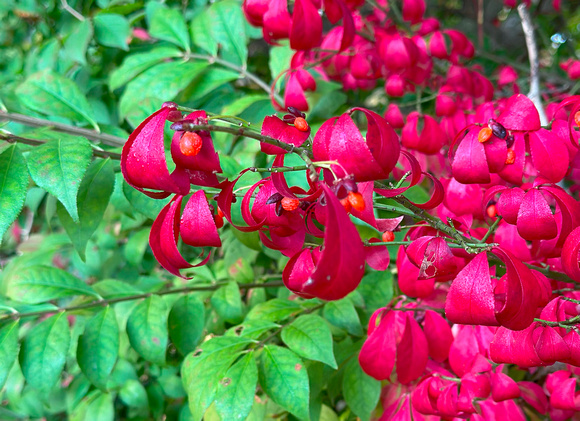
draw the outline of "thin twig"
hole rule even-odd
[[[27,138],[7,133],[0,132],[0,140],[3,140],[9,143],[20,143],[34,146],[38,146],[47,143],[46,141],[34,139]],[[106,151],[95,149],[93,147],[93,155],[104,158],[110,158],[116,160],[121,160],[121,154],[113,152]]]
[[[85,17],[81,14],[78,12],[68,4],[67,0],[61,0],[61,4],[64,10],[68,12],[74,17],[80,21],[85,21]]]
[[[15,113],[7,113],[0,111],[0,120],[5,120],[15,122],[34,127],[45,127],[50,128],[56,131],[73,135],[81,136],[93,141],[99,142],[111,146],[121,146],[125,144],[126,139],[112,135],[101,133],[91,130],[77,127],[44,119],[37,118]]]
[[[78,305],[47,310],[21,313],[11,313],[0,316],[0,320],[11,319],[21,319],[19,318],[40,316],[62,312],[78,311],[101,306],[105,306],[121,302],[130,301],[147,298],[153,295],[159,295],[157,296],[184,293],[188,293],[200,291],[211,291],[216,290],[225,285],[225,283],[218,283],[218,284],[202,286],[193,286],[180,288],[152,293],[151,292],[109,299],[104,299]],[[266,283],[251,283],[238,285],[240,289],[266,288],[271,287],[278,287],[284,285],[282,281],[275,281]]]
[[[540,91],[539,61],[537,45],[535,40],[533,24],[527,7],[525,3],[521,3],[517,8],[521,21],[526,43],[530,65],[530,89],[528,96],[535,105],[540,116],[541,125],[546,125],[548,122],[541,98]]]

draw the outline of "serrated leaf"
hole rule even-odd
[[[383,306],[391,300],[393,296],[393,276],[391,272],[387,271],[381,271],[379,272],[371,272],[364,276],[358,289],[364,300],[367,311],[371,313]]]
[[[356,336],[362,336],[363,334],[359,316],[351,300],[348,297],[340,300],[329,302],[324,306],[323,315],[330,323],[340,328],[344,329],[349,333]]]
[[[167,316],[167,308],[165,302],[160,296],[152,295],[138,304],[133,310],[127,322],[127,333],[132,347],[145,359],[157,364],[164,364],[167,344],[168,340]]]
[[[194,351],[201,338],[205,324],[205,311],[204,306],[200,299],[194,295],[184,295],[175,302],[169,314],[168,324],[169,330],[169,337],[178,350],[185,356],[190,352]]]
[[[299,357],[290,350],[274,345],[265,345],[259,361],[259,378],[260,384],[269,397],[276,403],[300,419],[305,420],[309,420],[309,384],[307,371]]]
[[[243,13],[238,2],[229,0],[225,0],[219,2],[213,3],[208,10],[211,24],[210,29],[213,37],[223,49],[224,58],[231,59],[237,63],[245,66],[248,54],[244,22],[245,21]]]
[[[264,333],[270,330],[275,329],[281,326],[277,324],[269,321],[258,319],[252,320],[247,320],[243,323],[235,327],[233,327],[226,332],[225,335],[230,336],[235,336],[247,338],[256,340]]]
[[[123,117],[128,115],[132,107],[136,106],[144,97],[157,98],[161,98],[169,102],[207,67],[208,63],[199,61],[193,62],[174,61],[158,64],[150,68],[131,81],[127,86],[120,100],[120,112]],[[160,103],[159,108],[163,105]]]
[[[209,53],[213,56],[217,56],[218,44],[211,34],[211,22],[208,9],[204,9],[201,13],[195,16],[190,23],[190,27],[191,37],[195,45]]]
[[[93,112],[87,100],[80,90],[76,83],[50,70],[45,70],[31,75],[15,90],[19,100],[28,108],[34,111],[48,115],[64,117],[76,122],[89,122],[98,132],[99,128],[93,117]]]
[[[138,380],[130,379],[123,386],[119,392],[119,396],[122,401],[128,406],[139,408],[146,408],[148,405],[148,400],[147,393],[144,387]]]
[[[93,27],[90,19],[86,19],[83,21],[75,21],[73,24],[72,29],[64,42],[64,50],[69,58],[83,65],[86,65],[86,52],[90,41],[93,35]]]
[[[168,202],[170,199],[159,200],[148,197],[135,189],[123,181],[123,193],[128,202],[132,205],[135,210],[152,220],[156,219],[159,213]]]
[[[113,421],[115,418],[114,407],[114,403],[113,396],[108,393],[99,393],[90,403],[87,407],[87,410],[83,421]]]
[[[258,319],[275,322],[287,319],[294,314],[298,313],[301,309],[300,305],[293,301],[276,298],[257,305],[249,311],[246,317],[246,320],[253,320]]]
[[[364,373],[359,363],[357,358],[353,358],[347,365],[345,369],[342,382],[344,398],[347,404],[354,413],[363,421],[369,421],[373,410],[377,405],[381,391],[381,382]]]
[[[27,157],[28,169],[33,180],[38,186],[43,188],[56,197],[64,206],[74,221],[78,223],[77,195],[81,181],[91,160],[92,150],[88,141],[83,138],[70,138],[66,137],[61,140],[54,140],[32,150]]]
[[[114,90],[126,84],[138,75],[156,64],[170,58],[178,57],[183,54],[177,48],[166,46],[161,46],[144,53],[133,54],[126,57],[123,61],[121,65],[113,70],[109,78],[109,89]]]
[[[3,324],[0,328],[0,390],[2,389],[14,362],[18,355],[19,346],[18,343],[18,330],[19,322],[16,320]]]
[[[247,354],[229,368],[225,375],[219,383],[215,404],[216,409],[222,420],[245,420],[250,412],[254,401],[255,392],[258,379],[258,372],[253,353],[253,351]]]
[[[28,182],[28,173],[25,160],[17,144],[10,146],[0,154],[0,243],[1,245],[3,235],[14,221],[22,209],[27,192]]]
[[[332,335],[327,324],[321,317],[314,315],[305,315],[297,318],[289,325],[283,328],[281,335],[282,341],[293,351],[301,357],[312,360],[320,361],[336,369],[337,367],[333,351],[333,344]]]
[[[77,295],[85,295],[99,297],[97,293],[89,286],[79,279],[65,271],[54,267],[42,266],[31,266],[12,272],[10,276],[4,279],[6,286],[6,296],[16,301],[31,304],[37,304],[60,298]]]
[[[119,48],[124,50],[128,50],[127,40],[131,32],[129,21],[123,15],[108,13],[99,13],[94,17],[95,31],[95,37],[98,43],[102,45],[115,48]]]
[[[211,300],[212,306],[218,314],[224,321],[236,324],[242,320],[243,316],[243,309],[239,286],[236,282],[232,281],[220,288],[212,295]]]
[[[206,410],[214,400],[219,386],[219,382],[225,374],[230,366],[240,354],[252,341],[241,338],[223,336],[214,338],[200,345],[198,349],[187,356],[182,365],[182,376],[184,387],[188,396],[189,407],[193,420],[201,420]]]
[[[85,261],[85,255],[87,243],[99,225],[102,219],[109,202],[110,197],[113,191],[115,178],[112,165],[109,159],[94,161],[88,169],[81,183],[77,197],[77,205],[79,222],[75,223],[60,202],[57,206],[57,213],[60,220],[72,243],[82,260]]]
[[[102,389],[106,388],[107,381],[116,363],[119,351],[119,329],[116,318],[115,311],[112,307],[108,306],[98,313],[86,324],[84,334],[80,336],[77,349],[77,359],[80,369],[90,381],[96,386]]]
[[[181,11],[177,9],[165,8],[161,8],[152,15],[150,22],[149,29],[150,36],[173,43],[182,47],[188,52],[190,51],[190,42],[186,24]]]
[[[24,376],[29,384],[33,387],[39,389],[49,389],[56,383],[60,376],[66,360],[66,356],[70,345],[70,334],[69,327],[65,313],[61,312],[46,319],[35,326],[28,332],[22,344],[20,355],[20,363]]]
[[[190,96],[197,99],[211,93],[224,84],[240,78],[240,74],[234,71],[217,67],[210,67],[200,78],[189,93]]]

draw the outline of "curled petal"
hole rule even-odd
[[[490,345],[490,357],[493,362],[500,363],[516,364],[522,367],[532,367],[544,365],[542,361],[538,356],[535,350],[532,336],[534,324],[523,330],[516,331],[501,327],[496,331],[494,338]]]
[[[580,260],[579,256],[580,248],[580,226],[571,232],[566,239],[566,240],[562,249],[562,258],[561,256],[562,267],[565,273],[571,278],[577,281],[580,281]]]
[[[533,102],[525,95],[521,94],[517,94],[509,98],[508,102],[504,110],[497,119],[497,122],[503,125],[507,130],[520,131],[535,131],[541,129],[541,123],[537,109]]]
[[[320,255],[319,249],[304,249],[290,258],[283,272],[283,280],[286,287],[291,291],[305,298],[313,298],[313,295],[301,292],[305,283],[309,280],[311,275],[314,270]]]
[[[313,3],[309,0],[296,0],[294,4],[294,9],[292,17],[292,22],[290,30],[290,47],[295,50],[309,50],[319,45],[322,37],[322,19]]]
[[[565,361],[571,357],[570,350],[564,340],[554,328],[549,326],[538,327],[541,331],[541,333],[536,344],[535,348],[539,358],[546,363],[551,364],[557,361]]]
[[[509,182],[521,186],[524,167],[526,160],[526,141],[523,132],[513,132],[514,140],[512,147],[515,153],[515,163],[507,165],[498,173],[501,178]]]
[[[400,247],[397,257],[398,285],[401,290],[407,296],[418,298],[425,298],[432,294],[434,290],[434,279],[432,278],[424,280],[418,280],[419,270],[408,258],[403,247]]]
[[[369,266],[375,270],[379,271],[383,271],[387,270],[390,262],[390,258],[389,253],[387,247],[383,245],[377,246],[369,246],[365,247],[365,256],[366,262]],[[372,237],[369,241],[370,243],[379,242],[381,241]]]
[[[181,222],[181,236],[185,244],[199,247],[206,246],[221,247],[221,242],[213,215],[210,210],[208,202],[204,192],[201,190],[193,194],[187,203],[183,211]]]
[[[370,376],[378,380],[385,380],[389,379],[394,368],[396,351],[395,322],[395,311],[386,311],[383,309],[378,309],[371,320],[376,320],[377,315],[382,316],[379,325],[370,332],[368,337],[362,347],[358,358],[362,369]]]
[[[165,198],[171,193],[177,193],[186,194],[189,187],[188,182],[182,183],[172,178],[167,167],[163,138],[165,124],[168,114],[173,110],[168,107],[164,107],[143,121],[132,133],[123,148],[121,159],[121,169],[125,179],[131,186],[153,198]],[[160,190],[160,193],[145,191],[144,189]]]
[[[452,165],[453,177],[459,182],[464,184],[483,183],[490,183],[490,174],[483,144],[479,142],[477,138],[478,134],[477,130],[470,130],[459,145],[455,154]]]
[[[423,331],[415,320],[411,311],[406,314],[405,328],[400,342],[397,347],[397,358],[396,369],[398,381],[403,384],[407,384],[421,376],[425,370],[428,359],[428,345]]]
[[[512,225],[516,225],[519,211],[524,197],[525,193],[522,189],[515,187],[515,188],[504,190],[501,195],[498,201],[497,206],[497,210],[498,214],[502,216],[505,221]]]
[[[546,414],[548,410],[548,401],[545,393],[541,386],[535,383],[531,382],[523,381],[519,381],[518,385],[520,389],[522,399],[536,410],[541,414]]]
[[[490,374],[491,391],[493,400],[496,402],[498,402],[510,399],[514,399],[520,396],[520,390],[516,382],[511,378],[505,374],[501,372],[503,365],[497,367],[495,373],[493,370]]]

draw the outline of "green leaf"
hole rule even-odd
[[[181,11],[177,9],[161,8],[152,15],[149,27],[149,32],[152,37],[167,41],[182,47],[188,52],[190,51],[190,42],[186,24]]]
[[[124,256],[127,261],[132,264],[136,266],[140,265],[143,259],[143,257],[149,245],[148,242],[150,232],[150,228],[146,228],[132,234],[129,238],[125,246],[124,251]]]
[[[269,65],[272,79],[274,79],[280,75],[284,71],[290,68],[290,64],[292,56],[294,55],[294,51],[287,45],[281,45],[270,48]]]
[[[160,200],[151,198],[140,192],[132,187],[123,180],[123,192],[125,197],[135,210],[152,220],[156,219],[163,207],[167,204],[170,199]]]
[[[333,352],[333,344],[332,335],[327,324],[321,317],[314,315],[305,315],[297,318],[289,325],[283,328],[281,335],[282,341],[293,351],[301,357],[312,360],[320,361],[336,369],[337,366]]]
[[[86,323],[84,334],[80,336],[77,349],[77,359],[81,370],[90,381],[96,386],[102,389],[106,388],[107,381],[116,363],[119,351],[119,329],[116,318],[115,311],[112,307],[107,306]]]
[[[19,346],[18,343],[18,330],[19,322],[16,320],[6,323],[0,327],[0,390],[3,388],[9,373],[15,360],[18,355]]]
[[[86,65],[86,52],[93,35],[93,27],[91,22],[88,18],[83,21],[74,21],[73,28],[68,34],[66,39],[64,42],[64,50],[69,58],[83,65]]]
[[[384,303],[390,302],[393,296],[393,276],[391,272],[387,271],[379,271],[375,272],[371,272],[364,276],[358,289],[364,300],[367,311],[372,312],[384,306]]]
[[[99,393],[95,397],[89,404],[83,421],[112,421],[115,419],[114,404],[113,396],[108,393]]]
[[[119,48],[124,50],[128,50],[127,40],[131,32],[129,21],[124,16],[117,14],[99,13],[94,18],[96,41],[102,45],[115,48]]]
[[[161,46],[144,53],[133,54],[126,57],[120,66],[114,69],[111,73],[109,79],[109,86],[110,90],[114,90],[124,85],[141,73],[158,63],[170,58],[178,57],[182,54],[181,51],[173,47],[167,46]]]
[[[85,295],[99,297],[97,293],[89,286],[79,279],[65,271],[55,267],[41,266],[30,266],[19,270],[12,272],[10,277],[3,279],[6,284],[6,296],[14,300],[31,304],[37,304],[60,298],[77,295]]]
[[[28,179],[28,173],[25,160],[17,144],[10,146],[0,154],[0,244],[4,234],[17,217],[21,210],[27,195]]]
[[[259,101],[269,100],[269,97],[267,95],[259,94],[252,95],[245,95],[242,97],[233,101],[225,106],[222,110],[222,115],[238,115],[255,103]]]
[[[248,54],[245,30],[244,24],[245,20],[242,10],[238,2],[230,0],[221,1],[213,3],[208,10],[211,33],[213,37],[224,50],[224,57],[229,61],[233,61],[241,65],[245,66]]]
[[[56,197],[64,206],[74,221],[78,222],[77,194],[83,177],[87,168],[91,161],[92,149],[88,141],[83,138],[72,138],[66,137],[61,140],[54,140],[32,150],[27,157],[28,166],[32,179],[38,186],[43,188]]]
[[[242,321],[243,317],[243,309],[239,286],[236,282],[230,281],[228,284],[220,288],[212,295],[211,300],[212,307],[215,309],[218,314],[224,321],[236,324]]]
[[[157,364],[164,364],[167,344],[168,340],[167,315],[167,308],[165,302],[160,296],[152,295],[138,304],[133,310],[127,322],[127,332],[131,345],[141,356],[147,360]]]
[[[98,282],[92,285],[94,290],[101,296],[106,299],[120,298],[121,297],[131,296],[143,293],[144,292],[125,282],[118,281],[113,279],[107,279]]]
[[[259,361],[259,378],[260,384],[269,397],[276,403],[300,419],[305,420],[309,420],[309,382],[307,372],[301,360],[291,350],[274,345],[265,345]]]
[[[363,421],[369,421],[371,416],[372,411],[376,408],[381,392],[381,382],[364,373],[359,363],[357,358],[353,358],[347,365],[344,372],[342,384],[344,397],[347,404],[354,413]]]
[[[270,330],[275,329],[281,326],[272,322],[259,319],[253,320],[247,320],[243,323],[235,327],[230,328],[224,335],[231,336],[235,336],[248,338],[257,340],[261,335]]]
[[[253,404],[258,378],[258,373],[253,353],[253,351],[247,354],[229,368],[224,377],[219,383],[216,399],[216,409],[222,420],[245,420],[250,412]]]
[[[33,387],[39,389],[50,389],[59,379],[66,360],[66,356],[70,345],[70,333],[66,315],[63,311],[46,319],[35,326],[28,332],[22,344],[20,355],[20,363],[24,376],[29,384]]]
[[[358,314],[351,300],[348,297],[340,300],[329,302],[324,306],[323,315],[330,323],[340,328],[344,329],[349,333],[356,336],[362,336],[363,332]]]
[[[129,83],[120,100],[120,112],[123,117],[128,115],[132,107],[137,106],[144,97],[158,98],[162,98],[167,101],[172,100],[181,91],[207,67],[208,63],[199,61],[195,62],[174,61],[158,64],[150,68]]]
[[[223,337],[216,337],[200,345],[198,349],[187,356],[182,365],[182,376],[184,387],[187,393],[190,411],[194,420],[201,420],[206,410],[214,400],[219,386],[219,382],[225,374],[230,366],[240,354],[252,341],[236,337]]]
[[[28,109],[48,115],[64,117],[76,122],[89,122],[98,132],[99,128],[93,117],[93,112],[87,100],[75,82],[49,70],[45,70],[31,75],[15,90],[19,99]]]
[[[130,379],[123,386],[119,392],[119,396],[122,401],[128,406],[140,408],[147,408],[148,404],[148,400],[147,393],[144,387],[138,380]]]
[[[217,41],[212,37],[211,30],[212,22],[210,17],[210,13],[208,9],[204,9],[203,12],[195,16],[191,22],[190,27],[191,37],[195,45],[204,50],[213,56],[217,56],[218,46]]]
[[[258,319],[275,322],[287,319],[294,314],[298,313],[301,309],[300,305],[293,301],[276,298],[260,304],[259,304],[252,308],[246,317],[246,320],[254,320]]]
[[[184,295],[175,302],[169,314],[168,322],[169,334],[170,339],[179,351],[184,355],[195,350],[201,338],[205,324],[205,311],[204,306],[200,299],[194,295]]]
[[[87,171],[81,183],[77,197],[77,205],[79,222],[75,223],[60,203],[57,206],[57,212],[58,216],[80,257],[84,262],[87,243],[99,225],[109,202],[110,197],[113,191],[115,178],[112,165],[109,159],[94,161]]]
[[[200,98],[214,91],[220,86],[233,80],[239,79],[241,75],[237,72],[217,67],[210,67],[199,79],[192,89],[188,94],[195,99]]]

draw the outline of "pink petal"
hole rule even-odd
[[[464,326],[456,336],[454,341],[450,348],[449,357],[449,363],[454,372],[460,377],[462,377],[466,374],[471,371],[472,367],[476,360],[476,358],[479,354],[479,348],[473,327],[469,326]]]
[[[504,220],[510,224],[515,225],[517,224],[518,215],[525,193],[522,189],[517,187],[505,190],[502,192],[497,204],[497,210],[498,214],[502,216]]]
[[[361,368],[370,376],[378,380],[386,380],[390,378],[395,363],[396,347],[395,331],[394,327],[395,317],[394,311],[387,311],[380,309],[374,313],[382,315],[379,326],[374,329],[369,335],[362,347],[358,357]]]
[[[522,331],[516,331],[501,327],[496,331],[495,336],[490,345],[490,356],[491,360],[497,363],[501,363],[516,364],[521,367],[532,367],[544,365],[542,361],[538,356],[535,350],[532,338],[532,333],[535,325],[532,325]]]
[[[290,31],[290,47],[295,50],[309,50],[319,45],[322,37],[322,20],[316,7],[312,4],[311,0],[295,0]]]
[[[428,345],[423,331],[415,320],[412,312],[407,312],[406,317],[405,329],[400,342],[397,347],[397,359],[396,368],[398,381],[403,384],[407,384],[421,376],[425,370],[428,359]]]
[[[318,250],[308,249],[304,249],[290,258],[283,271],[283,280],[286,287],[291,291],[305,298],[313,298],[313,295],[304,293],[302,292],[304,284],[308,281],[311,275],[314,270],[320,254]]]
[[[309,107],[303,88],[295,72],[289,72],[288,78],[285,89],[284,96],[284,108],[292,107],[296,108],[301,111],[307,111]]]
[[[459,272],[457,276],[452,283],[446,301],[445,310],[448,320],[454,323],[469,324],[475,324],[491,326],[497,326],[499,324],[495,316],[495,304],[493,286],[491,280],[487,256],[485,252],[479,254]]]
[[[181,220],[181,236],[184,243],[193,246],[201,247],[206,246],[221,247],[221,242],[213,215],[210,210],[208,202],[204,191],[200,190],[193,194],[184,208]]]
[[[547,326],[537,328],[542,330],[535,347],[539,358],[546,363],[551,364],[557,361],[563,361],[569,359],[571,355],[570,350],[564,340],[553,327]]]
[[[541,192],[536,189],[530,189],[524,196],[517,217],[517,224],[518,232],[524,239],[529,240],[551,239],[556,237],[558,233],[556,222],[549,205]]]
[[[579,263],[580,261],[579,257],[580,245],[580,226],[571,232],[566,239],[566,240],[562,249],[562,255],[561,260],[562,264],[562,268],[569,277],[577,281],[580,281],[580,267]]]
[[[526,96],[522,94],[518,94],[509,98],[509,99],[504,110],[497,119],[498,122],[504,126],[507,130],[520,131],[533,131],[541,129],[541,124],[538,112],[533,102]]]
[[[402,293],[411,297],[418,298],[425,298],[432,294],[434,290],[434,279],[418,280],[419,270],[408,258],[403,247],[400,247],[398,252],[397,259],[398,285]]]
[[[367,264],[373,269],[379,271],[383,271],[387,270],[390,262],[390,258],[388,250],[386,246],[383,245],[379,246],[365,246],[365,259]],[[369,243],[379,242],[381,241],[375,238],[370,238]]]
[[[541,176],[555,183],[561,181],[566,174],[569,164],[568,150],[564,142],[550,131],[545,129],[541,129],[535,132],[530,132],[528,136],[531,154],[534,165]]]
[[[523,132],[513,132],[514,140],[512,147],[516,155],[514,163],[507,165],[498,173],[502,179],[517,185],[521,185],[523,172],[526,159],[525,145],[526,143]]]
[[[502,366],[498,366],[495,372],[492,371],[490,374],[491,391],[493,400],[496,402],[504,401],[505,400],[518,398],[520,395],[520,390],[516,382],[511,378],[505,374],[500,371]]]
[[[432,359],[438,362],[443,362],[449,357],[449,350],[453,341],[453,338],[450,327],[446,320],[436,312],[429,310],[425,311],[424,331],[427,342],[428,343],[429,355]]]
[[[147,118],[133,131],[123,148],[121,160],[121,168],[125,179],[131,186],[153,198],[165,198],[171,193],[183,193],[183,186],[176,183],[169,174],[165,157],[163,138],[164,129],[167,116],[173,109],[164,107]],[[160,190],[165,193],[148,192],[142,189]]]
[[[522,399],[531,406],[537,411],[541,414],[546,414],[548,410],[548,401],[546,395],[541,386],[535,383],[531,382],[523,381],[519,381],[518,385],[520,389]]]
[[[550,404],[555,408],[566,410],[578,410],[575,403],[575,392],[577,379],[573,377],[562,381],[558,383],[557,387],[553,390],[550,396]]]
[[[476,130],[471,130],[463,139],[459,145],[455,154],[452,165],[453,177],[459,182],[464,184],[481,183],[489,183],[490,180],[488,164],[486,158],[484,147],[477,139],[478,133]]]

